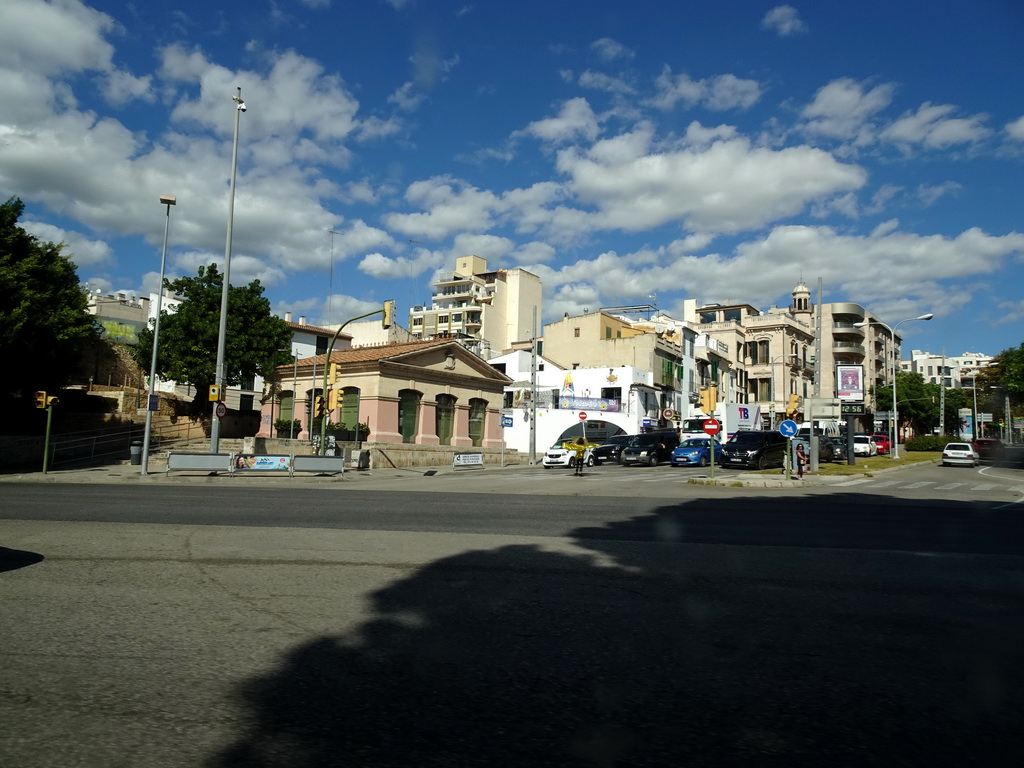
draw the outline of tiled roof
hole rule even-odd
[[[301,324],[289,321],[284,322],[294,331],[300,331],[327,335],[331,336],[336,332],[333,330],[316,326]],[[352,338],[350,334],[341,333],[338,338]]]
[[[395,357],[405,354],[440,346],[453,345],[459,346],[453,339],[434,339],[408,342],[398,342],[332,351],[330,362],[341,364],[377,361]],[[327,354],[301,359],[297,362],[303,366],[310,366],[314,364],[320,369],[327,363]],[[278,367],[284,369],[290,369],[292,364],[287,364]]]

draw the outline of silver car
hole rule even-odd
[[[967,443],[947,443],[942,452],[941,466],[962,465],[976,467],[980,461],[980,457],[971,444]]]

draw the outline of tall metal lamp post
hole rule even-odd
[[[883,326],[889,331],[892,342],[893,351],[891,365],[892,407],[892,420],[894,425],[892,443],[892,459],[899,459],[899,454],[898,450],[899,436],[896,376],[896,355],[895,332],[903,323],[916,320],[928,321],[934,317],[933,313],[927,313],[919,316],[902,320],[891,327],[885,323],[877,320],[855,323],[855,327],[863,327],[874,324]]]
[[[225,355],[229,288],[230,284],[230,265],[233,235],[233,215],[237,169],[237,157],[239,136],[240,116],[247,108],[241,97],[241,88],[238,86],[236,95],[232,97],[236,107],[232,156],[225,255],[217,349],[216,358],[215,377],[220,397],[224,397],[226,381]],[[217,414],[217,402],[213,402],[211,416],[211,436],[210,453],[219,452],[220,419]]]
[[[154,396],[160,325],[164,287],[165,269],[169,227],[170,207],[176,204],[176,196],[160,195],[160,203],[166,206],[165,225],[160,269],[159,284],[155,308],[155,321],[152,346],[151,365],[149,380],[144,440],[141,464],[141,474],[145,476],[148,472],[148,461],[150,449],[153,413],[155,409]]]

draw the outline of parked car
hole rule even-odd
[[[940,465],[945,466],[956,465],[977,466],[980,460],[979,454],[975,451],[970,443],[947,443],[943,450]]]
[[[723,447],[722,466],[754,467],[758,469],[765,469],[773,466],[780,467],[784,465],[787,439],[777,431],[739,431]]]
[[[674,449],[679,443],[679,435],[674,431],[644,433],[634,436],[628,445],[621,451],[619,461],[624,465],[645,463],[650,466],[655,466],[661,462],[670,460]]]
[[[818,448],[819,462],[830,462],[834,460],[834,451],[833,444],[825,436],[818,436]],[[803,444],[806,453],[809,458],[810,454],[810,446],[809,437],[805,436],[799,436],[792,438],[793,448],[795,450],[797,444]]]
[[[883,434],[875,434],[870,436],[877,446],[877,455],[886,455],[890,453],[891,448],[891,444],[888,436]]]
[[[854,452],[855,456],[861,456],[868,457],[877,455],[878,451],[877,444],[868,435],[854,435]]]
[[[711,438],[688,438],[673,450],[670,460],[671,466],[706,466],[710,463],[711,455]],[[714,459],[716,464],[721,464],[722,450],[722,442],[715,440]]]
[[[575,457],[575,451],[563,447],[563,443],[557,443],[546,451],[542,461],[544,468],[547,469],[554,467],[571,467],[573,458]],[[584,462],[586,466],[593,466],[595,462],[593,455],[593,450],[599,445],[596,443],[586,442],[587,448],[584,454]]]
[[[847,443],[845,437],[836,437],[828,437],[823,439],[828,440],[832,447],[832,462],[846,462],[848,458],[847,449]]]
[[[1005,451],[1005,446],[999,439],[991,438],[978,438],[972,443],[972,447],[979,456],[981,460],[990,460],[1002,458]]]
[[[609,437],[600,445],[593,449],[592,453],[595,463],[599,464],[605,461],[618,461],[622,450],[632,439],[636,435],[622,434]]]

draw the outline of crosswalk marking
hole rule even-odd
[[[901,489],[914,489],[934,485],[934,481],[921,481],[923,482],[912,483],[907,485],[901,486]]]
[[[849,486],[853,486],[872,482],[871,478],[862,478],[838,483],[835,485],[844,487]]]
[[[998,486],[994,484],[984,484],[982,485],[975,486],[971,488],[971,491],[985,491],[990,490]]]
[[[959,487],[965,485],[965,483],[959,482],[949,483],[942,485],[936,486],[935,490],[951,490]]]

